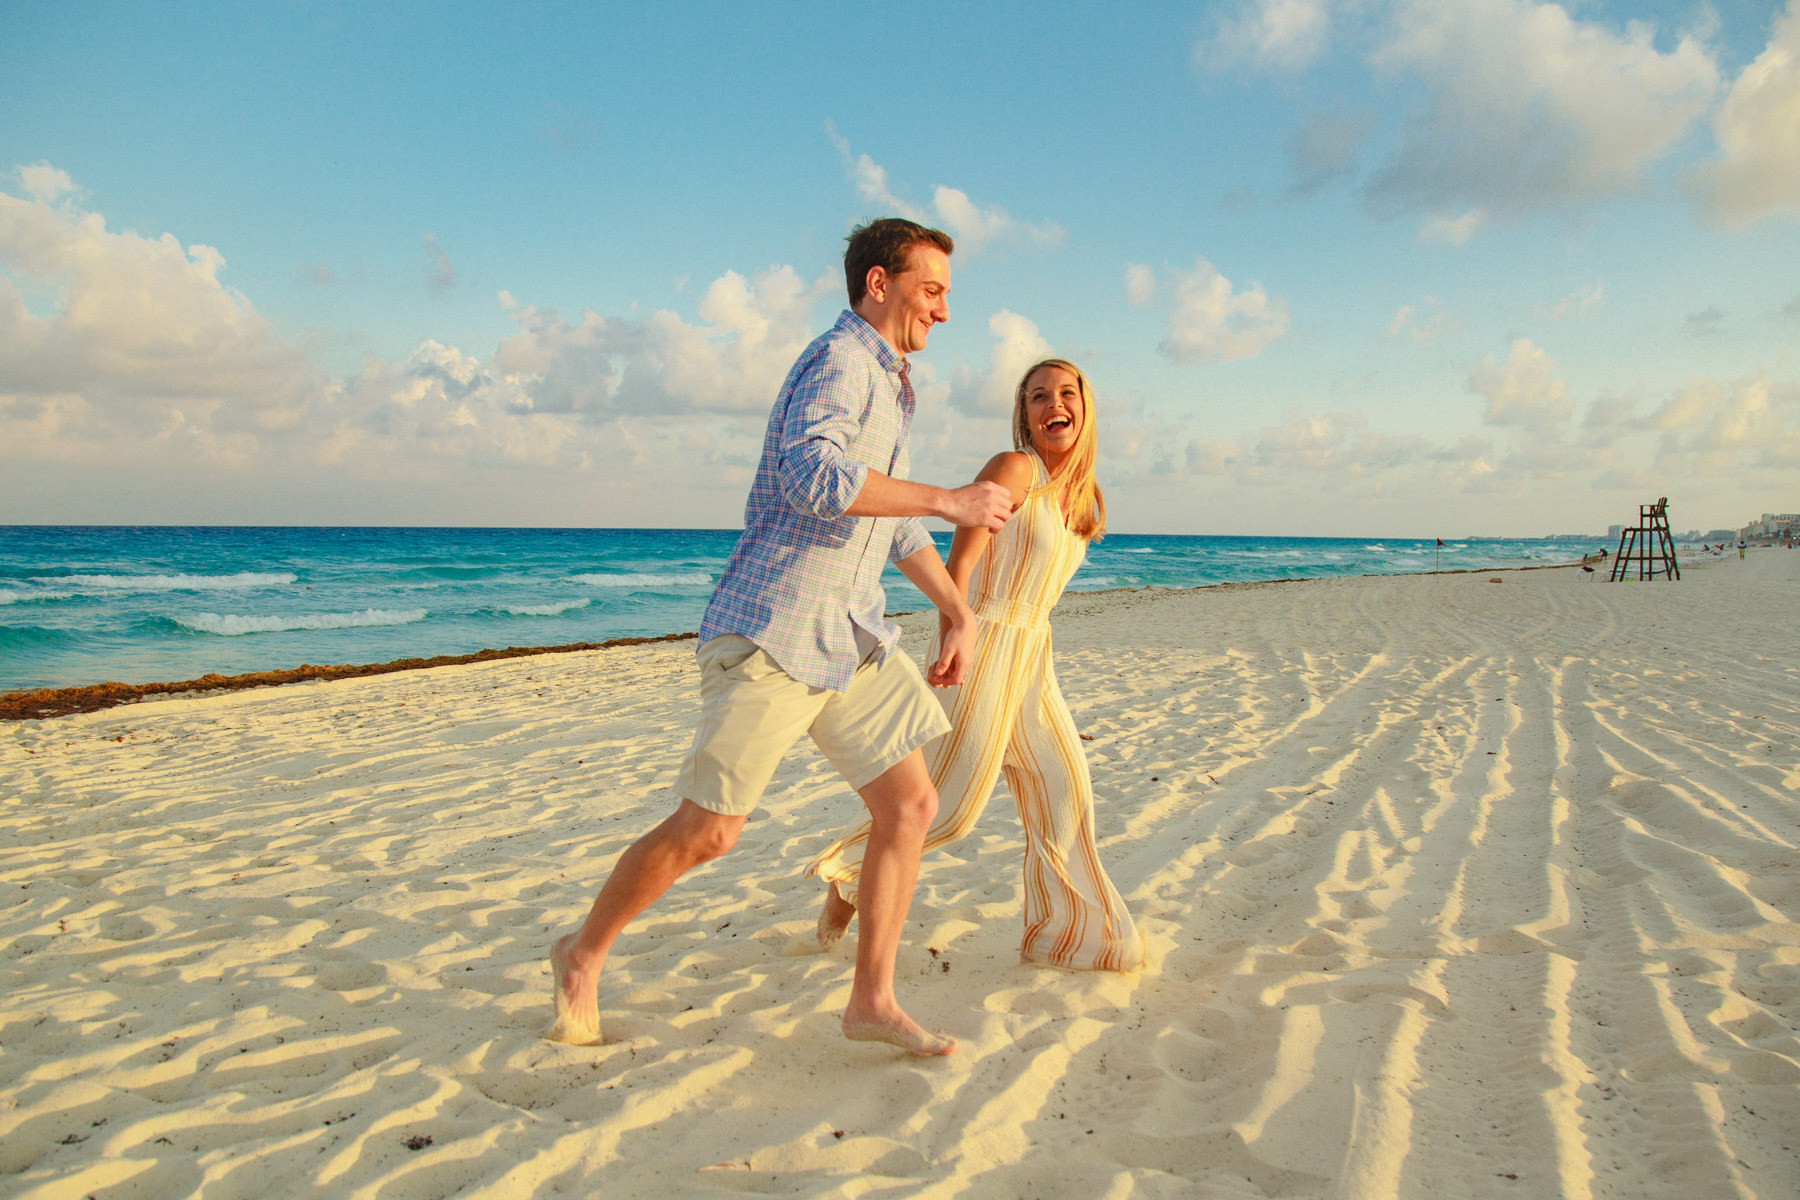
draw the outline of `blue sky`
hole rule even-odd
[[[1082,363],[1095,384],[1112,528],[1127,532],[1443,536],[1600,532],[1666,494],[1677,529],[1729,526],[1800,502],[1800,0],[1703,4],[1405,0],[1267,0],[1132,7],[1124,17],[1081,6],[608,5],[3,5],[0,20],[0,522],[736,526],[768,406],[790,361],[842,308],[841,238],[859,220],[901,212],[957,235],[950,320],[918,357],[914,476],[957,484],[1006,443],[1006,400],[1021,368],[1052,351]]]

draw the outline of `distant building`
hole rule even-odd
[[[1800,514],[1780,514],[1764,513],[1760,520],[1749,523],[1737,533],[1743,540],[1792,540],[1800,529]]]

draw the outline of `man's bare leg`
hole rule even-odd
[[[861,917],[852,994],[841,1023],[845,1036],[853,1040],[887,1042],[918,1055],[944,1055],[956,1050],[955,1041],[924,1030],[901,1010],[893,989],[896,956],[919,867],[924,839],[936,812],[936,796],[919,750],[859,791],[873,819],[860,875],[856,907]]]
[[[584,1044],[600,1041],[597,987],[599,975],[616,936],[634,919],[659,898],[685,872],[728,851],[735,843],[747,818],[719,815],[683,798],[677,811],[626,849],[603,886],[578,931],[555,941],[550,953],[553,976],[554,1019],[545,1036],[551,1041]]]

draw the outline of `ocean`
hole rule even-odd
[[[694,631],[738,531],[717,530],[0,526],[0,692],[104,682],[149,683],[313,665],[347,664]],[[1572,561],[1603,543],[1525,540],[1346,539],[1111,534],[1092,549],[1070,590],[1154,587],[1183,588],[1228,582],[1509,567]],[[889,611],[911,611],[928,604],[892,567],[886,577]],[[947,552],[950,532],[934,535]]]

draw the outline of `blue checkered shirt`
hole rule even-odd
[[[771,412],[758,467],[745,509],[745,528],[717,584],[699,629],[700,642],[729,632],[745,636],[769,654],[792,678],[812,686],[846,692],[859,662],[855,631],[859,627],[880,642],[883,657],[896,645],[900,630],[884,617],[883,566],[934,546],[918,517],[846,517],[871,468],[896,479],[908,475],[907,443],[915,402],[905,360],[862,317],[846,310],[833,327],[810,344],[791,369]]]

